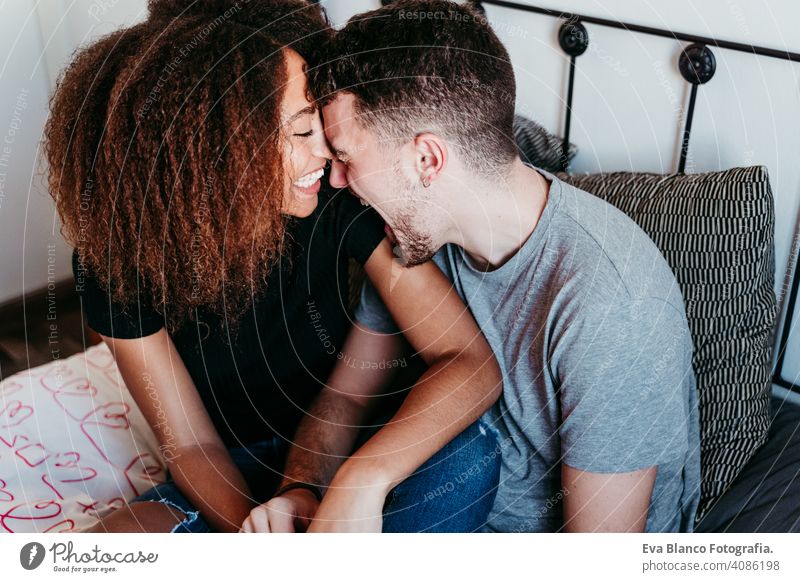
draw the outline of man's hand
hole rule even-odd
[[[308,490],[300,489],[293,489],[278,497],[275,497],[252,510],[241,526],[240,533],[286,533],[305,532],[317,512],[320,505],[314,494]]]
[[[308,529],[308,533],[382,533],[382,515],[383,507],[387,493],[385,488],[381,486],[374,487],[350,486],[343,484],[344,480],[334,479],[321,503],[312,523]]]

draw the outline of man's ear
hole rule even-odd
[[[438,136],[432,133],[422,133],[417,135],[414,141],[415,161],[415,168],[422,182],[423,186],[427,187],[436,180],[441,177],[447,165],[449,154],[446,142]]]

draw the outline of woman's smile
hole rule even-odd
[[[300,198],[306,199],[316,197],[321,187],[321,179],[324,173],[324,168],[320,168],[303,176],[299,179],[293,182],[296,195]]]

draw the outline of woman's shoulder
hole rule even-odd
[[[146,336],[155,333],[164,327],[164,319],[162,315],[150,307],[143,289],[132,302],[121,304],[113,300],[108,289],[102,285],[94,270],[80,260],[77,250],[73,250],[72,259],[72,266],[76,292],[80,298],[82,312],[88,326],[101,335],[122,339],[132,339]]]

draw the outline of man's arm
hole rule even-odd
[[[647,520],[648,510],[657,471],[656,467],[625,473],[592,473],[579,470],[563,464],[561,474],[562,486],[565,491],[563,513],[565,531],[570,533],[585,532],[644,532]]]
[[[342,351],[342,357],[337,363],[325,387],[317,397],[299,425],[293,444],[289,451],[281,487],[298,482],[315,485],[323,492],[345,459],[350,455],[361,426],[369,415],[381,390],[391,379],[395,368],[371,364],[396,360],[401,355],[405,344],[400,336],[376,333],[357,324],[351,329]],[[318,508],[319,502],[308,489],[297,488],[287,492],[254,509],[241,527],[243,532],[284,532],[305,531]]]
[[[380,530],[382,519],[381,510],[387,493],[472,423],[496,401],[502,390],[502,376],[492,351],[469,312],[444,276],[432,262],[408,269],[399,265],[393,256],[389,242],[385,239],[365,264],[367,274],[405,336],[430,367],[414,386],[393,418],[338,469],[318,511],[311,492],[295,489],[254,511],[243,529],[259,531],[288,531],[306,526],[311,514],[315,519],[311,530]],[[314,406],[314,411],[336,416],[336,422],[304,421],[287,465],[285,484],[297,480],[323,485],[352,446],[360,419],[365,416],[364,398],[379,391],[387,378],[345,370],[345,359],[339,361],[331,383]],[[365,361],[395,359],[398,339],[380,335],[365,337],[361,328],[346,349],[347,357]],[[301,449],[324,452],[321,456],[301,455]],[[370,352],[365,345],[376,340],[380,342]]]
[[[562,419],[559,431],[562,461],[561,470],[565,530],[571,532],[616,531],[645,531],[650,503],[659,466],[674,462],[686,454],[688,443],[688,390],[693,389],[690,334],[682,313],[659,297],[639,300],[622,300],[609,304],[596,304],[584,320],[565,329],[565,337],[555,350],[554,365],[560,382],[559,395]]]
[[[392,253],[389,241],[384,239],[365,265],[367,274],[398,326],[429,367],[409,393],[393,418],[345,462],[336,474],[315,517],[310,531],[379,531],[382,520],[381,510],[386,496],[393,487],[403,481],[446,444],[479,418],[497,399],[502,391],[502,374],[492,351],[473,318],[449,282],[432,261],[410,268],[401,267]]]

